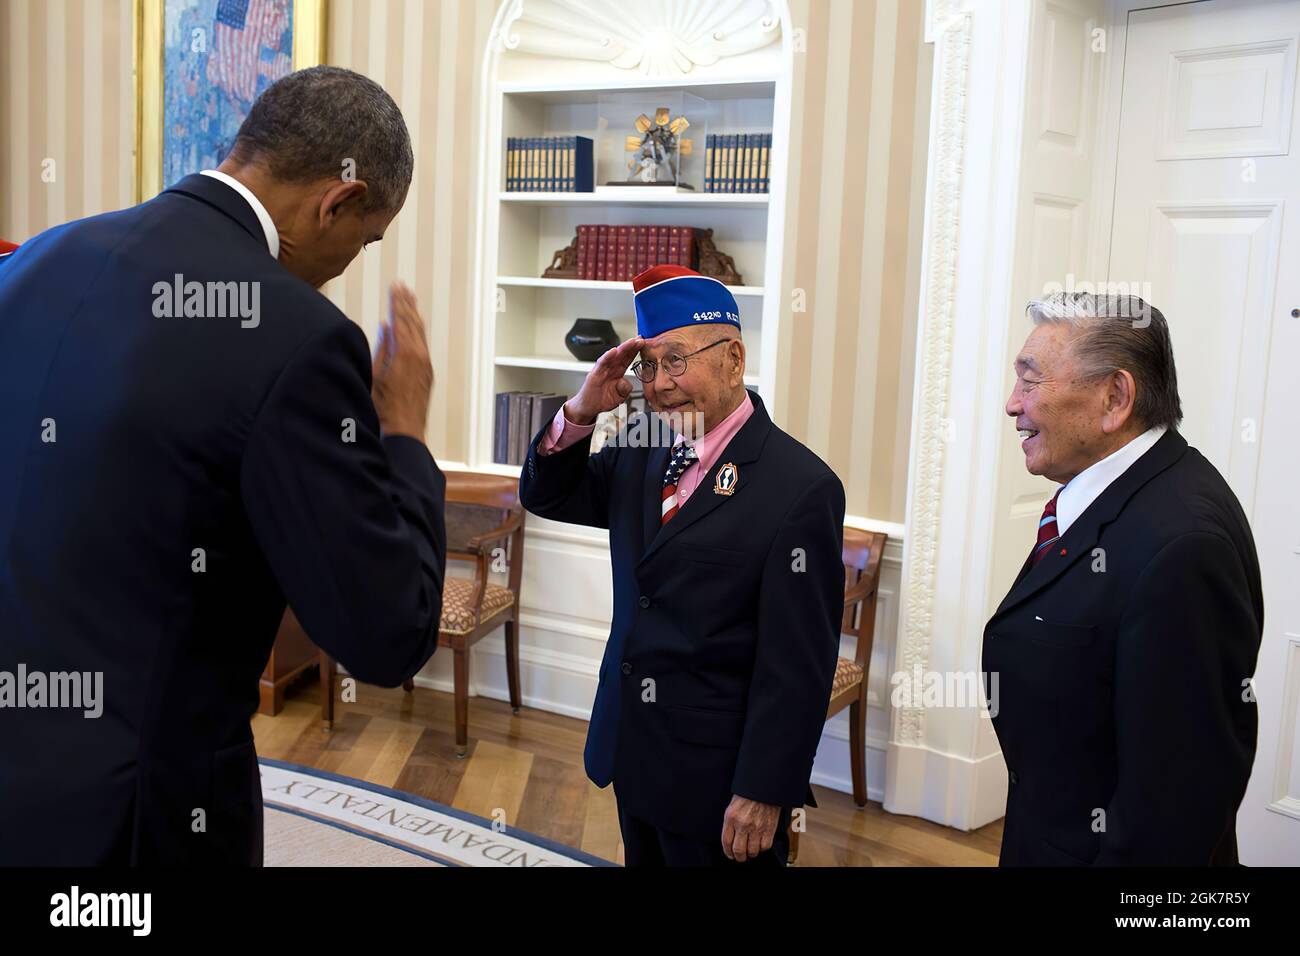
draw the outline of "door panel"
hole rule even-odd
[[[1250,787],[1237,821],[1243,863],[1300,866],[1300,477],[1300,221],[1300,151],[1295,143],[1297,47],[1300,43],[1300,0],[1205,0],[1132,12],[1128,15],[1109,267],[1110,282],[1134,282],[1170,321],[1184,411],[1183,434],[1223,472],[1251,520],[1262,569],[1267,626],[1253,684],[1260,708],[1260,734]]]

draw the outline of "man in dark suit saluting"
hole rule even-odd
[[[1161,312],[1135,296],[1056,295],[1028,306],[1035,327],[1015,361],[1017,379],[1006,409],[1021,431],[1027,470],[1062,485],[1045,507],[1033,547],[1014,585],[984,630],[984,670],[999,677],[994,723],[1010,775],[1001,859],[1002,865],[1219,865],[1236,863],[1235,816],[1247,786],[1255,749],[1258,712],[1249,686],[1262,636],[1263,608],[1259,568],[1250,528],[1238,501],[1216,469],[1175,431],[1182,417],[1169,329]]]
[[[423,443],[432,376],[423,325],[410,291],[396,286],[374,373],[365,335],[316,290],[382,234],[403,203],[414,166],[409,136],[397,105],[377,84],[350,71],[321,67],[289,75],[258,98],[220,170],[192,175],[140,206],[51,229],[23,244],[0,272],[0,592],[0,864],[260,864],[262,812],[258,768],[248,721],[258,702],[258,680],[288,600],[313,640],[362,680],[394,687],[419,669],[436,648],[445,560],[442,475]]]
[[[599,787],[614,784],[627,865],[784,864],[791,811],[809,801],[808,780],[824,721],[837,656],[844,584],[841,552],[845,501],[841,482],[822,461],[772,423],[759,396],[744,388],[745,352],[736,302],[724,284],[680,267],[659,265],[634,279],[638,336],[604,354],[575,395],[533,441],[521,478],[521,501],[531,511],[546,518],[610,529],[615,611],[588,733],[585,757],[587,774]],[[635,416],[598,455],[589,454],[595,417],[622,404],[632,389],[624,376],[630,364],[658,418]]]

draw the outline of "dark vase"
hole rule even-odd
[[[570,353],[580,361],[595,361],[607,350],[619,344],[618,336],[609,320],[578,318],[565,337],[565,344]]]

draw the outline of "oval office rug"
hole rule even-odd
[[[352,778],[280,761],[259,758],[264,810],[265,866],[452,866],[521,868],[611,866],[615,864],[516,828],[495,826],[493,821],[420,797]]]

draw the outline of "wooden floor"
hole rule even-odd
[[[479,697],[470,700],[469,752],[465,759],[456,758],[451,695],[418,687],[411,693],[357,684],[357,703],[337,703],[333,732],[321,730],[318,682],[310,679],[291,690],[284,709],[277,717],[255,716],[252,725],[259,755],[346,775],[407,792],[489,818],[504,808],[508,824],[621,864],[622,849],[612,788],[598,789],[585,776],[582,759],[587,722],[524,707],[516,717],[507,703]],[[859,810],[847,794],[814,786],[819,808],[808,808],[807,830],[800,839],[798,866],[995,866],[1002,833],[1001,819],[968,834],[916,818],[886,813],[876,801]]]

